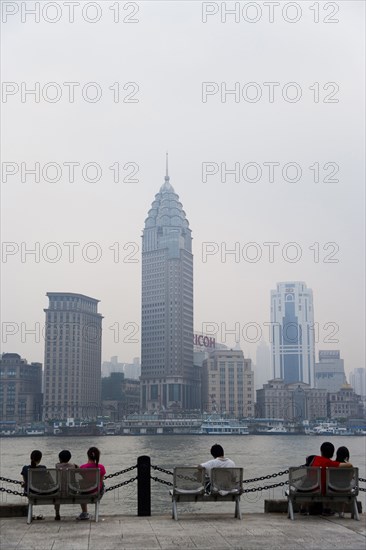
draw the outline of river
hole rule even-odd
[[[101,462],[105,465],[108,475],[136,464],[138,455],[147,455],[151,456],[151,464],[171,470],[176,465],[196,465],[211,458],[209,451],[211,445],[217,442],[223,445],[226,456],[235,461],[236,465],[244,468],[244,479],[249,479],[286,470],[290,466],[303,464],[308,454],[319,454],[319,447],[325,439],[332,441],[336,448],[343,445],[350,449],[350,460],[354,466],[358,466],[360,477],[366,478],[365,451],[366,438],[362,436],[337,436],[325,438],[317,436],[262,436],[258,435],[217,437],[213,436],[165,435],[144,436],[104,436],[91,439],[85,436],[73,437],[13,437],[0,439],[0,460],[1,476],[13,479],[21,479],[20,472],[23,465],[29,463],[30,452],[34,449],[40,449],[43,454],[42,464],[52,468],[58,460],[58,453],[63,449],[69,449],[72,454],[72,461],[79,465],[87,461],[86,449],[93,444],[101,450]],[[135,515],[137,510],[136,499],[136,481],[118,489],[108,492],[103,496],[100,509],[101,515],[126,514]],[[284,487],[244,494],[242,498],[242,512],[264,512],[264,499],[284,498]],[[168,486],[152,481],[152,514],[170,514],[171,504]],[[233,511],[233,505],[225,503],[189,504],[185,508],[192,511],[213,510],[218,506],[224,506],[227,511]],[[135,476],[136,469],[124,475],[105,480],[107,488]],[[0,492],[1,502],[27,502],[26,498]],[[285,475],[269,480],[245,485],[246,488],[285,481],[289,476]],[[65,515],[76,514],[79,510],[75,507],[65,505],[62,509]],[[172,476],[152,470],[152,475],[172,482]],[[35,509],[48,516],[53,514],[50,505]],[[359,497],[365,510],[365,492],[361,492]],[[12,484],[3,484],[8,488],[20,490],[20,486]],[[365,483],[360,483],[361,487],[365,487]]]

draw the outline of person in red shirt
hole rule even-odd
[[[325,467],[352,467],[352,464],[347,462],[341,462],[332,460],[334,453],[335,449],[334,445],[330,442],[325,442],[320,446],[321,456],[315,456],[311,463],[310,467],[318,467],[322,468],[321,475],[322,493],[325,494],[326,482],[326,474]]]

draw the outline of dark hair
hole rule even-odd
[[[70,460],[72,455],[71,455],[70,451],[66,450],[62,450],[59,454],[59,459],[61,463],[66,463]]]
[[[34,468],[35,468],[42,458],[42,452],[38,450],[33,450],[31,453],[30,457],[31,461],[31,467]]]
[[[94,447],[90,447],[87,452],[87,455],[90,460],[92,460],[98,465],[100,457],[100,452],[98,448]]]
[[[310,455],[306,457],[306,461],[305,465],[308,467],[311,467],[311,465],[316,455]]]
[[[346,460],[348,461],[350,454],[348,448],[344,446],[342,446],[337,449],[336,457],[336,461],[341,462],[345,462]]]
[[[333,456],[335,450],[334,445],[330,442],[324,442],[321,446],[320,448],[321,454],[324,457],[331,459]]]
[[[224,455],[224,450],[222,446],[218,444],[214,444],[211,448],[211,451],[210,449],[211,454],[214,458],[223,457]]]

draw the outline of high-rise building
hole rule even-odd
[[[35,421],[42,420],[42,363],[32,363],[28,364],[26,359],[22,359],[17,353],[3,353],[0,359],[0,421],[13,421],[21,425]]]
[[[99,300],[81,294],[54,292],[47,293],[49,300],[49,308],[44,310],[46,315],[44,390],[44,419],[65,419],[69,418],[84,419],[92,419],[99,415],[101,402],[101,342],[102,316],[97,310]]]
[[[340,358],[340,350],[319,350],[319,361],[315,365],[315,387],[325,389],[329,392],[338,392],[346,382],[346,378],[344,368],[344,360]]]
[[[313,297],[312,290],[307,288],[304,282],[282,282],[277,284],[276,290],[271,290],[271,341],[272,351],[271,356],[273,379],[283,379],[285,384],[296,382],[304,382],[314,388],[314,368],[315,358]]]
[[[242,350],[216,350],[211,352],[208,359],[204,360],[202,370],[202,406],[204,412],[213,412],[226,413],[238,418],[254,416],[254,374],[251,368],[251,359],[245,359]]]
[[[258,345],[256,351],[256,360],[255,364],[253,368],[255,374],[254,378],[255,382],[255,389],[259,389],[265,384],[272,378],[271,371],[271,357],[270,348],[267,343],[263,340],[261,340]]]
[[[355,393],[365,398],[366,396],[366,369],[364,368],[355,368],[350,374],[350,384],[352,387]]]
[[[141,347],[141,409],[147,411],[162,409],[181,410],[199,409],[200,405],[200,383],[196,378],[193,366],[193,263],[191,230],[181,203],[170,182],[167,168],[165,180],[154,200],[146,218],[142,238],[142,302]]]

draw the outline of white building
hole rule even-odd
[[[271,356],[272,374],[275,379],[282,379],[285,384],[296,382],[304,382],[314,388],[314,370],[315,358],[313,297],[312,290],[307,288],[305,282],[282,282],[277,284],[276,290],[271,290],[271,337],[272,351]]]

